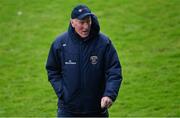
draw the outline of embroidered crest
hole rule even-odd
[[[94,64],[92,65],[97,64],[98,60],[98,57],[96,56],[91,56],[90,58],[91,64]]]

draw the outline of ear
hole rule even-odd
[[[70,21],[73,28],[74,28],[74,20],[72,18]]]

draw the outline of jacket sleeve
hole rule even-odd
[[[59,53],[60,49],[59,50],[57,46],[56,45],[58,44],[54,43],[51,46],[48,57],[46,65],[47,75],[48,73],[48,79],[50,82],[52,86],[53,87],[56,94],[59,98],[62,96],[62,81],[61,72],[60,59],[60,55],[59,57],[60,51]]]
[[[120,61],[119,61],[117,53],[110,40],[109,43],[106,49],[105,58],[105,74],[106,80],[105,91],[103,96],[107,96],[111,98],[113,102],[114,100],[115,102],[116,96],[117,98],[118,93],[121,83],[122,79],[122,75]]]

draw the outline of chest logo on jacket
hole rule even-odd
[[[96,56],[91,56],[90,59],[91,64],[94,64],[92,65],[97,64],[98,60],[98,57]]]
[[[76,62],[71,61],[73,60],[68,60],[68,61],[64,63],[67,65],[72,64],[76,64]]]

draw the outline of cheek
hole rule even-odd
[[[82,30],[84,28],[80,25],[76,25],[76,29],[78,30]]]

